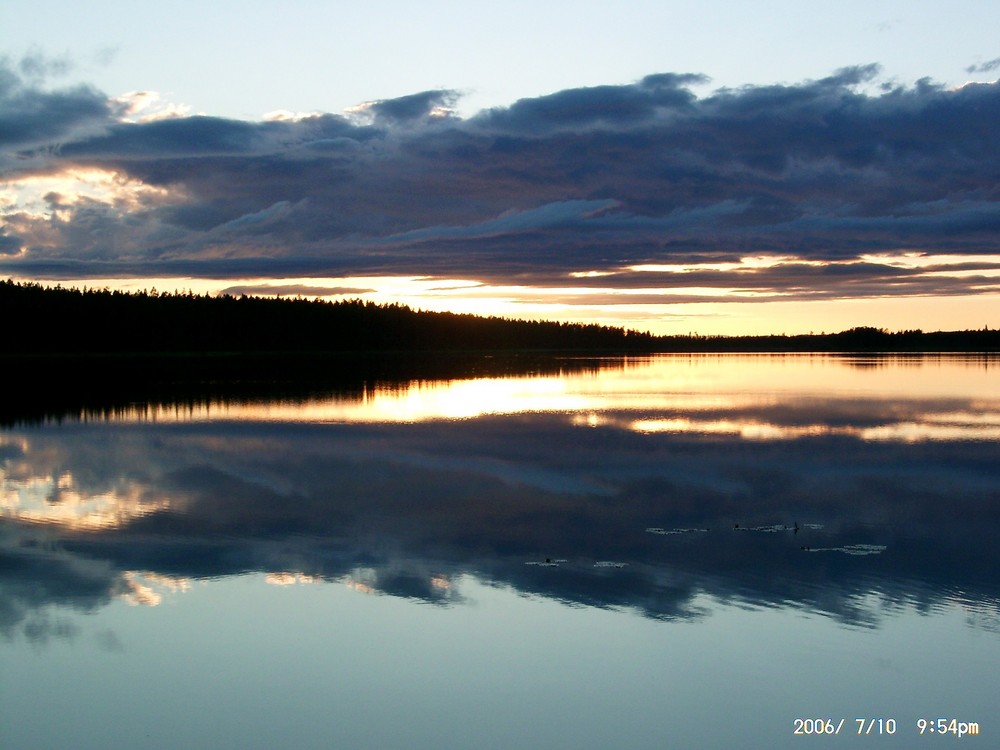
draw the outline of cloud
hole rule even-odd
[[[247,295],[252,296],[287,296],[312,298],[319,297],[342,296],[358,296],[376,291],[371,288],[347,287],[332,287],[314,286],[299,284],[260,284],[258,285],[241,285],[227,287],[221,290],[220,294],[235,296]]]
[[[517,234],[542,229],[582,225],[591,216],[617,205],[616,201],[608,200],[586,201],[576,200],[558,202],[523,211],[506,212],[499,217],[469,226],[431,227],[391,236],[385,239],[389,242],[399,242],[473,238]]]
[[[19,60],[17,66],[18,71],[27,79],[32,82],[39,82],[51,77],[60,77],[65,75],[73,69],[73,62],[68,57],[55,58],[49,57],[37,50],[33,50]]]
[[[287,201],[280,201],[264,209],[228,221],[212,229],[212,233],[235,232],[253,230],[272,224],[285,218],[292,212],[293,206]]]
[[[165,103],[161,102],[159,93],[150,91],[134,91],[122,95],[114,100],[122,106],[121,117],[127,121],[149,122],[159,119],[165,119],[185,116],[189,112],[189,107],[172,103]]]
[[[972,256],[1000,253],[1000,200],[995,178],[1000,169],[1000,84],[971,84],[951,90],[922,79],[911,86],[877,85],[878,65],[848,66],[825,78],[792,84],[721,89],[699,97],[691,89],[708,81],[703,75],[659,73],[629,84],[563,90],[461,118],[452,111],[459,93],[444,88],[365,104],[345,115],[316,114],[251,122],[202,115],[133,121],[148,97],[114,101],[87,87],[46,90],[8,60],[0,72],[0,169],[19,194],[0,209],[4,240],[0,272],[17,274],[242,276],[426,275],[528,285],[582,271],[617,273],[630,266],[771,255],[825,263],[854,261],[873,253],[963,253]],[[109,175],[102,193],[78,189],[79,199],[56,206],[29,197],[34,183],[57,181],[74,171]],[[819,274],[805,273],[799,281],[818,284]],[[128,202],[112,186],[133,190]]]
[[[133,159],[137,160],[194,157],[207,157],[221,155],[247,155],[260,150],[266,141],[267,125],[202,116],[160,120],[145,123],[125,123],[110,125],[107,134],[63,145],[63,157],[79,161],[95,163],[106,160],[115,163]]]
[[[377,100],[360,105],[351,110],[354,115],[363,118],[369,118],[378,124],[397,126],[411,125],[417,123],[424,123],[432,119],[442,120],[453,116],[453,108],[459,97],[459,92],[448,90],[433,90],[386,100]]]
[[[979,72],[986,73],[993,72],[1000,69],[1000,58],[995,58],[991,60],[983,63],[974,64],[967,67],[965,71],[971,74]]]
[[[634,85],[588,87],[567,90],[536,98],[519,100],[509,107],[490,110],[475,118],[476,123],[482,127],[500,132],[539,135],[556,131],[600,127],[619,129],[650,121],[659,114],[675,111],[684,111],[694,103],[695,97],[685,86],[706,81],[706,77],[695,75],[655,74],[646,77]]]
[[[0,256],[5,255],[15,255],[20,252],[22,245],[21,239],[15,236],[4,234],[0,234]]]
[[[42,148],[51,150],[82,135],[105,127],[114,116],[114,109],[103,94],[88,86],[80,85],[52,91],[41,88],[42,80],[53,73],[62,71],[63,64],[32,55],[24,58],[16,65],[8,58],[0,58],[0,173],[8,172],[13,165],[31,155],[23,149]]]

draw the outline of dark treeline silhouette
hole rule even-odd
[[[333,302],[241,296],[200,296],[194,294],[46,288],[36,284],[21,284],[9,281],[0,282],[0,311],[6,324],[4,351],[9,355],[94,355],[324,353],[577,351],[598,353],[713,352],[1000,352],[1000,331],[987,329],[955,332],[887,331],[869,326],[830,334],[743,336],[659,336],[606,326],[518,320],[447,313],[421,312],[396,304],[381,305],[356,300]]]
[[[665,336],[657,339],[656,351],[662,352],[721,353],[793,353],[797,352],[856,353],[963,353],[1000,352],[1000,330],[986,328],[979,330],[924,332],[918,329],[893,332],[878,328],[865,326],[828,334],[737,336]]]
[[[324,352],[579,350],[628,352],[656,350],[656,337],[605,326],[524,321],[448,313],[420,312],[395,304],[382,305],[355,300],[337,302],[184,294],[53,288],[0,281],[0,312],[8,323],[5,344],[7,352],[57,354],[95,353]]]

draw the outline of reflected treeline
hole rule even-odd
[[[972,349],[967,351],[931,350],[926,351],[871,353],[847,352],[830,353],[847,366],[860,370],[878,370],[907,368],[914,369],[926,365],[950,360],[954,358],[969,367],[978,367],[985,370],[1000,368],[1000,358],[997,351]]]
[[[444,352],[435,354],[343,354],[331,353],[163,355],[81,355],[69,358],[40,356],[0,357],[5,373],[6,389],[0,401],[0,425],[7,426],[68,419],[111,418],[160,409],[180,411],[237,404],[276,403],[300,404],[317,400],[359,401],[377,389],[404,389],[414,383],[462,379],[528,376],[555,376],[624,367],[623,362],[580,356],[557,356],[545,353],[516,352],[495,354]]]
[[[807,437],[779,442],[745,441],[734,435],[640,434],[614,426],[580,427],[564,414],[523,415],[413,424],[72,424],[7,431],[2,444],[5,509],[0,531],[0,632],[23,633],[38,611],[52,606],[88,611],[118,596],[141,598],[136,570],[151,580],[205,579],[254,572],[290,576],[298,580],[347,582],[362,590],[449,604],[461,601],[460,578],[466,576],[576,605],[628,608],[662,620],[705,616],[706,601],[801,609],[859,626],[876,626],[897,608],[927,612],[960,605],[981,628],[997,621],[1000,516],[1000,449],[995,441],[873,443],[842,436]],[[889,403],[887,413],[907,407]]]

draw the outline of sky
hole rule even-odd
[[[76,286],[370,299],[427,309],[599,323],[664,333],[722,334],[828,332],[859,325],[928,330],[1000,327],[1000,19],[1000,8],[991,2],[739,3],[460,3],[178,2],[165,6],[97,0],[89,3],[5,1],[0,12],[0,277]]]

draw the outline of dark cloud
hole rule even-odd
[[[142,124],[128,123],[113,125],[107,134],[65,145],[62,153],[67,159],[95,162],[106,159],[112,162],[154,158],[158,160],[225,155],[241,156],[269,150],[268,136],[286,129],[285,123],[252,123],[201,116],[187,118],[169,119]]]
[[[983,63],[974,64],[967,67],[965,71],[971,74],[979,72],[993,72],[1000,69],[1000,58],[996,58]]]
[[[826,78],[794,84],[723,89],[699,98],[690,88],[708,80],[698,75],[654,74],[633,84],[573,89],[517,102],[463,119],[451,112],[457,93],[439,89],[363,105],[351,117],[320,115],[294,120],[247,122],[204,116],[126,123],[122,109],[88,87],[45,91],[9,62],[0,72],[0,167],[12,175],[56,175],[69,168],[108,170],[122,186],[147,190],[138,201],[107,195],[62,204],[52,217],[6,207],[4,249],[25,248],[19,257],[0,262],[4,273],[89,275],[310,276],[365,273],[450,276],[526,284],[587,270],[617,271],[630,265],[771,254],[814,260],[850,260],[872,252],[1000,253],[1000,130],[1000,84],[973,84],[950,90],[928,81],[866,93],[880,74],[875,64],[845,68]],[[803,273],[798,282],[816,283],[816,274]]]
[[[490,110],[473,119],[478,126],[503,133],[514,133],[538,136],[561,130],[573,130],[603,127],[614,129],[630,128],[652,120],[658,115],[670,112],[684,112],[694,103],[696,96],[685,87],[690,84],[705,82],[704,77],[692,75],[658,74],[648,76],[633,86],[601,86],[572,89],[541,97],[519,100],[509,107]]]
[[[5,255],[15,255],[20,252],[22,244],[21,240],[17,237],[0,233],[0,256]]]
[[[430,117],[445,118],[450,116],[451,109],[459,98],[458,92],[447,90],[433,90],[386,100],[380,100],[368,103],[360,108],[360,111],[371,115],[377,124],[402,125],[426,122]]]
[[[16,163],[30,155],[21,150],[36,148],[51,151],[81,135],[107,126],[114,115],[115,108],[104,95],[91,87],[80,85],[49,92],[39,87],[39,80],[59,68],[61,64],[30,55],[15,65],[8,58],[0,58],[0,175],[6,172]]]

